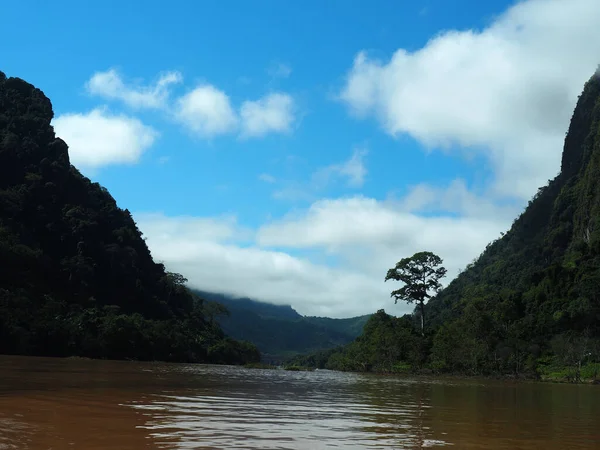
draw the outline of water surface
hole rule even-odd
[[[443,380],[351,374],[324,371],[296,372],[245,369],[236,367],[13,357],[0,356],[0,449],[173,449],[380,449],[454,448],[459,449],[600,449],[600,388],[596,386],[498,382],[475,380]]]

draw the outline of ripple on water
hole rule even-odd
[[[24,449],[28,449],[31,435],[34,431],[31,426],[21,421],[17,415],[13,417],[0,416],[0,450]]]
[[[296,372],[247,370],[227,368],[187,368],[184,373],[195,376],[210,376],[208,389],[199,388],[185,395],[166,392],[147,401],[129,404],[147,418],[145,428],[161,448],[237,448],[286,449],[309,448],[314,449],[337,448],[422,448],[448,445],[442,440],[428,438],[428,427],[418,421],[420,413],[430,406],[425,401],[419,402],[412,397],[398,394],[407,391],[394,389],[394,384],[386,380],[324,371],[308,373]],[[373,404],[373,398],[381,398],[382,391],[386,392],[388,401]]]

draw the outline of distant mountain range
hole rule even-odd
[[[195,290],[194,292],[205,300],[220,303],[228,309],[230,315],[218,317],[218,322],[225,333],[235,339],[244,340],[254,343],[259,349],[265,360],[286,358],[298,354],[333,348],[349,343],[361,334],[364,326],[370,315],[341,319],[302,316],[289,305],[276,305],[247,298],[236,299],[222,294],[218,294]]]

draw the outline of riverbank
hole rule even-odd
[[[408,364],[395,364],[391,370],[371,370],[365,371],[349,370],[327,369],[344,373],[368,374],[379,376],[412,376],[430,379],[459,380],[480,379],[518,382],[522,381],[552,383],[600,385],[600,363],[591,363],[581,366],[581,368],[550,364],[538,364],[535,371],[516,373],[473,373],[437,371],[428,367],[416,369]]]

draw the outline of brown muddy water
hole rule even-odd
[[[409,449],[432,448],[477,449],[553,449],[567,450],[600,448],[600,386],[497,382],[476,380],[438,380],[351,374],[326,371],[296,372],[245,369],[236,367],[13,357],[0,356],[0,449],[222,449]]]

